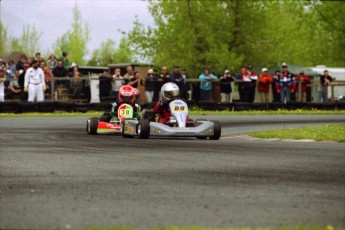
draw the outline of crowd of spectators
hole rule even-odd
[[[214,85],[216,81],[219,86],[219,94],[221,102],[229,102],[233,101],[233,91],[238,91],[239,101],[253,103],[257,91],[261,102],[266,103],[271,101],[269,96],[272,95],[272,101],[277,102],[286,103],[290,101],[294,101],[298,98],[303,101],[307,101],[307,96],[308,86],[312,79],[302,71],[296,76],[288,70],[287,64],[283,63],[280,70],[276,70],[272,76],[266,68],[262,68],[260,74],[254,73],[252,64],[246,67],[241,69],[241,74],[231,74],[229,70],[225,70],[222,76],[218,77],[212,72],[210,68],[204,68],[204,71],[198,76],[199,82],[193,84],[188,80],[189,78],[186,67],[181,69],[179,65],[174,65],[173,70],[169,73],[168,68],[163,66],[159,72],[155,73],[154,69],[149,69],[146,76],[141,76],[139,72],[134,70],[132,66],[128,66],[125,74],[121,77],[121,70],[117,67],[112,76],[107,69],[99,77],[100,98],[113,97],[116,99],[119,89],[123,85],[129,85],[135,88],[143,87],[146,100],[148,103],[157,101],[161,98],[160,91],[162,85],[167,82],[172,82],[178,85],[180,89],[182,99],[187,100],[196,99],[200,101],[214,101]],[[51,54],[47,60],[44,60],[38,51],[33,58],[23,54],[16,63],[10,59],[7,64],[1,60],[0,67],[0,101],[7,99],[19,99],[23,101],[33,101],[33,98],[38,101],[44,100],[44,97],[33,97],[33,91],[33,86],[29,84],[36,85],[40,84],[40,87],[36,87],[35,94],[41,90],[43,94],[51,94],[51,88],[52,78],[55,78],[55,89],[63,89],[68,91],[72,99],[78,99],[82,93],[83,87],[83,81],[80,77],[79,67],[74,63],[70,63],[66,52],[63,52],[60,58],[57,58],[55,54]],[[320,78],[320,83],[318,89],[317,102],[328,102],[328,85],[333,80],[326,69],[324,73]],[[57,80],[68,76],[69,80]],[[235,80],[238,88],[233,88]],[[195,96],[194,91],[199,94]],[[38,63],[37,68],[34,63]]]

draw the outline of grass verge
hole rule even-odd
[[[285,139],[310,139],[318,141],[328,141],[345,142],[345,124],[337,124],[329,125],[307,127],[301,128],[283,129],[264,131],[256,132],[248,134],[253,137],[259,138],[270,139],[274,138]]]

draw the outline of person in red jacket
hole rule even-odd
[[[259,75],[259,79],[258,90],[260,95],[261,101],[261,102],[265,103],[269,103],[269,95],[270,85],[273,81],[272,76],[267,72],[267,68],[263,68],[262,71],[263,72]]]
[[[304,74],[304,71],[300,71],[300,74],[295,78],[296,82],[295,88],[296,86],[295,92],[297,92],[297,98],[299,98],[300,98],[302,102],[306,102],[306,95],[307,87],[311,80],[312,79],[308,76]],[[298,86],[300,83],[301,85],[301,92],[299,91]],[[299,93],[301,93],[301,96],[299,97]]]
[[[153,113],[155,114],[155,120],[159,122],[160,123],[165,124],[170,120],[171,112],[169,107],[169,103],[173,100],[179,98],[180,94],[180,92],[179,88],[175,83],[169,82],[167,83],[166,83],[162,86],[161,91],[162,99],[157,102],[153,109]]]

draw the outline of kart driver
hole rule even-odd
[[[117,121],[118,117],[118,108],[123,104],[129,104],[133,109],[133,118],[139,118],[139,114],[141,110],[140,105],[136,103],[135,91],[134,91],[132,86],[126,85],[120,87],[117,100],[112,104],[112,108],[110,114],[112,118],[111,119],[111,120],[116,119]]]
[[[174,99],[178,99],[180,95],[180,91],[178,86],[175,83],[169,82],[167,83],[166,83],[162,86],[161,91],[162,99],[157,102],[153,109],[153,112],[155,116],[155,121],[160,123],[165,124],[169,121],[171,116],[171,112],[169,107],[169,103]],[[187,122],[189,120],[188,116],[187,118]]]

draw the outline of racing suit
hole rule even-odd
[[[157,102],[153,109],[153,112],[155,116],[155,121],[160,123],[165,124],[170,120],[171,114],[171,113],[169,105],[172,100],[168,100],[164,98],[161,99],[161,100]],[[187,122],[191,119],[187,116],[186,120]]]

